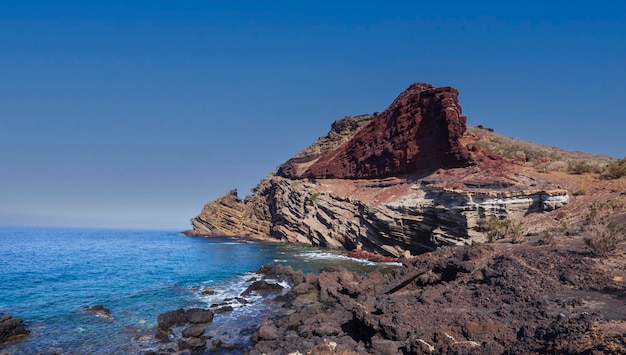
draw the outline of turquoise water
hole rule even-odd
[[[0,353],[31,354],[110,354],[137,353],[156,348],[153,336],[157,317],[160,313],[182,307],[203,307],[240,294],[247,286],[245,282],[256,269],[269,262],[280,262],[308,272],[316,272],[324,264],[339,264],[366,271],[377,266],[351,260],[338,255],[300,247],[242,242],[232,238],[188,238],[173,232],[143,231],[53,229],[0,228],[0,313],[10,313],[25,320],[32,333],[25,340],[0,348]],[[236,341],[241,328],[255,323],[267,310],[268,304],[253,299],[250,304],[223,315],[217,315],[212,327]],[[111,310],[112,320],[95,316],[82,308],[100,303]],[[216,295],[203,297],[196,291],[206,287],[216,290]]]

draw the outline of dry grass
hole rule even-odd
[[[525,233],[525,230],[522,219],[506,218],[501,220],[494,216],[490,216],[485,221],[482,227],[486,234],[489,242],[493,242],[506,237],[510,237],[513,243],[517,243],[521,241]]]
[[[573,152],[555,147],[531,143],[513,138],[506,137],[494,132],[476,127],[468,126],[465,134],[477,138],[476,145],[480,148],[484,148],[492,153],[515,161],[526,166],[530,166],[547,172],[562,171],[566,171],[576,174],[581,174],[594,172],[599,173],[605,171],[616,159],[602,155],[596,155],[580,152]],[[626,159],[624,159],[623,171],[626,176]]]

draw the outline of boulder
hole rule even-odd
[[[159,315],[157,319],[158,327],[164,329],[168,329],[173,326],[182,324],[187,323],[187,319],[183,308],[177,310],[166,312]]]
[[[200,337],[204,332],[204,328],[206,328],[202,325],[191,325],[183,330],[182,335],[184,337]]]
[[[17,339],[28,335],[30,331],[24,327],[23,320],[20,318],[16,318],[9,314],[0,314],[0,344],[1,344],[7,341]]]
[[[186,310],[185,315],[187,322],[194,324],[205,323],[211,323],[213,320],[213,312],[207,309],[196,308],[193,308]]]
[[[275,340],[279,338],[279,331],[277,327],[270,321],[266,319],[264,320],[263,320],[258,329],[257,334],[259,340]]]
[[[246,290],[242,292],[241,296],[247,296],[254,292],[258,294],[271,293],[279,292],[283,290],[282,286],[276,283],[269,283],[264,280],[260,280],[252,283]]]
[[[190,349],[194,351],[195,352],[199,352],[203,350],[206,346],[206,342],[204,339],[196,338],[191,338],[183,340],[182,340],[178,342],[178,347],[179,351]]]

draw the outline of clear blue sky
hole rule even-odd
[[[206,202],[235,187],[244,195],[276,166],[327,132],[332,121],[344,116],[381,111],[404,89],[416,80],[460,89],[460,101],[471,125],[482,124],[508,136],[569,149],[626,157],[626,5],[619,1],[524,1],[514,5],[507,1],[156,1],[24,1],[0,1],[0,225],[38,225],[185,229]]]

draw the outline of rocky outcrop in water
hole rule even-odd
[[[458,90],[449,87],[435,88],[431,85],[418,83],[409,87],[383,113],[345,118],[334,123],[329,133],[285,163],[256,186],[251,195],[242,199],[233,191],[207,204],[199,215],[191,220],[193,228],[187,235],[215,235],[238,236],[351,250],[356,249],[394,257],[425,252],[446,245],[462,245],[486,241],[483,225],[489,216],[500,218],[518,218],[559,208],[568,202],[568,193],[556,184],[546,180],[532,169],[524,169],[510,160],[491,154],[480,147],[466,131],[466,119],[458,102]]]
[[[25,328],[23,320],[20,318],[14,317],[9,314],[4,314],[0,313],[0,347],[3,343],[22,338],[30,334],[29,330]]]
[[[176,348],[181,351],[189,349],[195,352],[204,352],[206,345],[206,340],[210,337],[205,334],[205,329],[213,320],[214,315],[211,310],[198,308],[191,308],[187,310],[181,309],[166,312],[159,315],[157,319],[158,327],[155,336],[156,339],[163,343],[168,343],[175,340],[176,344],[170,344],[172,349]],[[177,326],[183,326],[176,329],[173,329]]]
[[[99,317],[101,317],[108,320],[112,320],[114,319],[109,308],[107,308],[102,305],[98,304],[91,307],[87,306],[86,305],[83,309],[84,311],[89,312]]]

